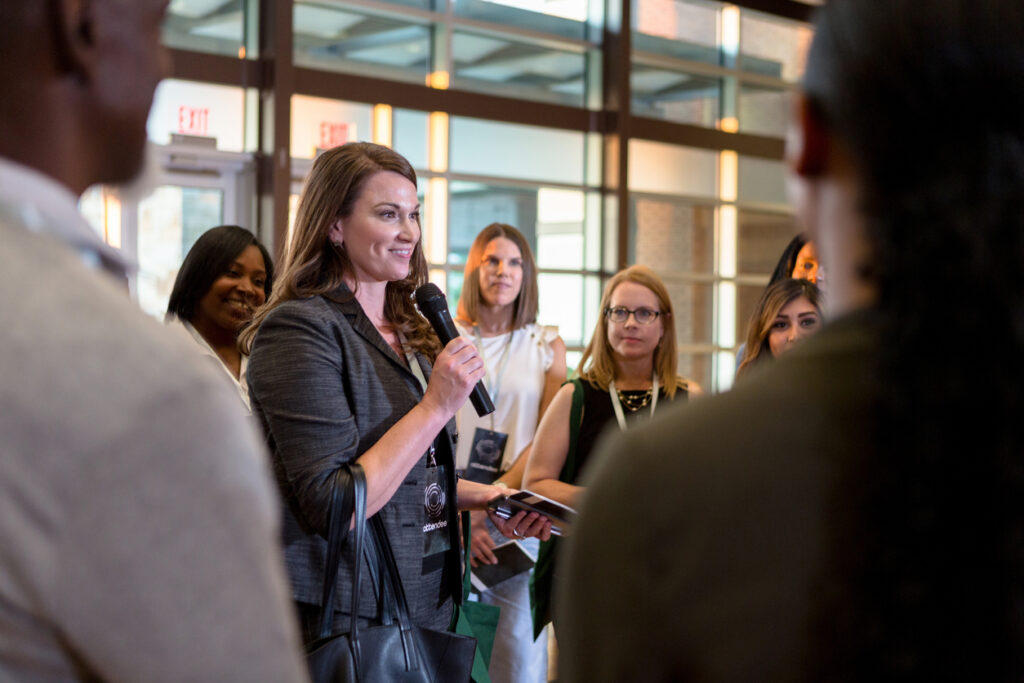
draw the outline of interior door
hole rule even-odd
[[[121,249],[138,267],[130,279],[130,287],[133,297],[145,312],[162,319],[180,264],[198,237],[210,228],[225,224],[235,224],[253,230],[256,196],[254,162],[251,154],[223,152],[200,145],[178,143],[163,146],[151,144],[148,151],[148,164],[141,177],[128,186],[90,188],[80,201],[83,212],[107,242]]]

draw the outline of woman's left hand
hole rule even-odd
[[[549,519],[537,513],[521,511],[507,520],[500,518],[488,509],[488,516],[502,534],[509,538],[518,539],[530,537],[538,537],[542,540],[549,540],[551,533],[551,524]],[[517,491],[513,489],[459,479],[457,492],[460,510],[487,510],[487,504],[494,499]]]
[[[532,537],[537,537],[544,541],[549,540],[551,535],[551,523],[548,518],[535,512],[520,511],[507,520],[500,517],[492,512],[488,512],[489,518],[504,536],[517,540]]]

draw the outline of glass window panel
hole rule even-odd
[[[789,242],[798,231],[794,218],[789,216],[740,210],[738,214],[737,273],[742,274],[771,275],[783,251]]]
[[[706,393],[710,393],[712,386],[712,371],[713,363],[711,354],[701,353],[682,353],[678,355],[677,368],[677,373],[688,380],[695,381]]]
[[[451,140],[450,167],[451,172],[582,185],[584,172],[584,134],[538,127],[494,122],[454,116],[450,119]]]
[[[805,65],[807,52],[813,33],[812,29],[806,24],[744,10],[741,12],[740,29],[740,68],[745,71],[782,79],[789,82],[796,82],[802,77]]]
[[[426,169],[428,165],[428,127],[429,115],[425,112],[401,109],[393,109],[392,138],[393,149],[407,158],[415,169]]]
[[[632,202],[630,228],[630,262],[647,265],[662,274],[673,273],[712,273],[714,269],[714,208],[707,206],[696,206],[676,201],[655,199],[638,198]]]
[[[464,280],[464,274],[462,270],[448,271],[446,277],[447,287],[445,291],[451,314],[454,318],[457,312],[457,306]]]
[[[600,298],[600,282],[597,277],[572,274],[542,273],[538,276],[539,300],[539,309],[538,320],[540,324],[557,326],[561,337],[567,346],[582,347],[586,345],[596,324]]]
[[[291,157],[310,159],[315,157],[318,150],[328,149],[352,141],[370,141],[373,137],[372,125],[373,109],[371,105],[298,95],[293,95],[291,103],[292,126],[291,137]]]
[[[585,217],[586,206],[584,193],[580,191],[549,188],[539,188],[538,195],[537,247],[536,259],[540,268],[584,269],[584,255],[586,250]]]
[[[580,339],[584,344],[588,343],[593,332],[596,328],[601,315],[600,304],[603,291],[603,284],[600,278],[593,276],[584,278],[584,299],[582,303],[583,317],[583,335]]]
[[[496,222],[512,225],[522,232],[536,256],[537,250],[538,200],[539,188],[504,186],[454,180],[450,182],[448,252],[448,263],[465,263],[471,245],[477,234],[489,224]]]
[[[693,148],[635,139],[630,139],[629,144],[629,179],[628,186],[631,191],[715,197],[717,192],[718,154],[714,151]]]
[[[241,88],[171,79],[164,79],[157,88],[147,124],[148,139],[158,144],[169,144],[173,135],[178,135],[215,140],[217,150],[239,152],[244,151],[245,139],[245,90]]]
[[[425,83],[431,61],[431,37],[429,25],[406,18],[373,14],[347,7],[343,10],[337,7],[297,1],[294,8],[295,62],[297,66],[352,73],[367,76]]]
[[[599,192],[588,192],[586,196],[586,203],[584,225],[584,268],[591,270],[601,270],[602,258],[602,245],[604,241],[604,235],[602,229],[602,214],[601,210],[602,198]]]
[[[245,56],[245,0],[171,0],[163,26],[162,39],[164,44],[173,48],[241,57]]]
[[[719,34],[719,19],[722,3],[687,0],[633,0],[634,33],[633,38],[633,50],[660,54],[686,60],[720,65],[721,57]]]
[[[676,122],[715,127],[720,115],[721,107],[722,79],[634,64],[631,73],[632,111],[633,115],[664,119]]]
[[[620,207],[616,196],[610,193],[604,197],[603,206],[604,225],[603,234],[603,256],[602,269],[609,273],[617,270],[619,261],[618,226],[618,219]],[[628,205],[621,210],[629,210]],[[627,260],[629,251],[627,247]]]
[[[138,203],[138,260],[139,268],[137,286],[139,305],[146,312],[162,320],[178,269],[185,255],[199,236],[212,227],[223,223],[223,194],[222,190],[174,186],[161,186]]]
[[[785,186],[785,166],[784,162],[746,156],[738,156],[738,198],[742,201],[762,202],[780,204],[788,204]]]
[[[765,86],[749,83],[741,83],[738,98],[739,132],[784,137],[789,115],[789,91],[785,89]]]
[[[484,92],[510,97],[549,102],[571,106],[584,106],[586,62],[583,52],[557,49],[551,47],[489,35],[455,31],[452,40],[452,47],[454,67],[453,88]]]
[[[737,286],[737,293],[736,320],[736,340],[737,346],[741,344],[745,343],[749,331],[750,321],[765,288],[760,286]]]
[[[587,38],[587,18],[588,0],[454,0],[454,12],[459,16],[506,26],[512,26],[572,39],[583,40]]]
[[[503,186],[463,181],[452,181],[450,185],[450,212],[448,242],[448,263],[465,263],[472,241],[484,227],[495,222],[511,225],[524,234],[534,253],[539,268],[584,269],[590,240],[599,242],[600,234],[588,234],[586,217],[587,203],[584,191],[542,187]]]
[[[665,282],[673,306],[677,344],[683,345],[694,344],[712,344],[714,312],[714,287],[711,283],[695,282],[675,277],[655,269]]]

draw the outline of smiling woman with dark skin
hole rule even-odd
[[[273,266],[269,253],[253,234],[238,226],[227,225],[213,228],[202,235],[191,248],[180,268],[168,303],[167,322],[181,324],[205,352],[219,361],[238,387],[240,397],[248,409],[249,401],[245,373],[246,357],[238,348],[238,333],[252,318],[256,309],[264,303],[271,292],[273,281]]]

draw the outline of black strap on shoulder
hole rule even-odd
[[[335,590],[342,549],[349,532],[349,527],[355,507],[355,488],[352,473],[352,467],[362,468],[357,463],[343,465],[336,470],[333,479],[332,499],[328,514],[328,549],[325,567],[321,605],[320,637],[326,637],[330,635],[333,619]]]
[[[574,484],[576,471],[576,458],[579,435],[584,409],[584,391],[583,382],[579,377],[567,382],[573,384],[574,390],[572,400],[569,426],[570,430],[570,442],[566,460],[560,475],[560,481]]]

